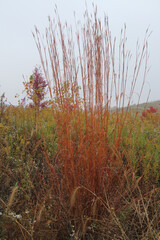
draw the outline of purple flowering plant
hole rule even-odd
[[[37,67],[35,67],[35,68],[32,75],[30,76],[29,81],[23,82],[24,86],[25,86],[25,90],[29,99],[31,100],[31,104],[30,102],[29,106],[34,107],[38,109],[46,107],[48,105],[48,101],[44,101],[44,99],[47,93],[47,83],[44,78],[42,74],[41,69]]]

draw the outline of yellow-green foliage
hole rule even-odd
[[[2,158],[5,152],[5,143],[7,136],[7,135],[9,131],[9,127],[5,126],[1,123],[0,124],[0,156],[1,154],[0,158],[2,161]]]
[[[151,114],[146,118],[144,118],[138,117],[134,123],[134,125],[133,130],[132,127],[133,123],[131,119],[129,120],[124,129],[126,133],[123,137],[122,142],[122,148],[124,152],[124,154],[128,160],[129,164],[133,166],[137,173],[139,175],[143,176],[146,182],[150,182],[158,184],[160,175],[159,168],[160,170],[160,129],[159,125],[160,121],[160,114],[156,113],[158,114]],[[129,132],[132,128],[132,130],[130,135]]]
[[[3,139],[5,135],[6,135],[8,131],[8,127],[3,125],[4,124],[0,123],[0,139]]]

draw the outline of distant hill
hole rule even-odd
[[[160,100],[156,100],[158,101],[154,101],[146,103],[142,103],[138,105],[138,108],[136,104],[132,105],[129,106],[129,110],[131,111],[135,111],[139,110],[137,111],[141,112],[145,109],[147,109],[151,106],[155,107],[153,108],[158,108],[158,112],[160,112]],[[116,107],[113,107],[112,110],[113,112],[116,111]],[[124,109],[126,109],[125,107]]]
[[[153,108],[158,108],[159,113],[160,111],[160,100],[156,101],[154,101],[146,103],[139,104],[138,109],[138,111],[144,111],[142,110],[147,109],[151,106],[155,107]],[[137,109],[137,105],[131,105],[130,108],[133,109]]]

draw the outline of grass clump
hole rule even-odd
[[[121,32],[119,50],[119,62],[116,61],[116,40],[112,40],[107,17],[104,18],[103,24],[97,15],[96,7],[92,17],[86,10],[84,16],[85,24],[81,27],[77,24],[77,30],[76,37],[73,36],[71,28],[62,25],[56,9],[55,12],[56,20],[49,19],[49,26],[46,30],[46,41],[47,47],[40,41],[41,37],[36,27],[34,37],[40,56],[51,99],[51,105],[39,110],[35,128],[35,110],[28,106],[6,107],[5,114],[9,120],[0,126],[3,130],[0,136],[0,148],[3,153],[0,160],[0,197],[0,219],[1,238],[7,239],[66,239],[159,239],[159,220],[160,208],[159,204],[160,190],[159,182],[160,178],[158,169],[160,165],[159,152],[159,112],[152,112],[142,117],[138,111],[130,111],[130,106],[140,71],[142,66],[144,76],[137,105],[139,103],[144,84],[147,71],[148,49],[148,35],[147,31],[141,51],[136,53],[136,57],[131,84],[128,86],[128,73],[130,54],[126,49],[126,27]],[[113,111],[112,104],[117,105]],[[47,67],[51,65],[51,72]],[[52,74],[53,83],[51,80],[50,74]]]

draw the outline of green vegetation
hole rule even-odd
[[[144,113],[130,110],[130,105],[140,68],[145,60],[144,72],[147,71],[147,34],[141,52],[137,54],[129,98],[126,99],[128,67],[130,56],[125,47],[126,39],[125,30],[121,32],[121,38],[119,46],[119,67],[116,71],[115,60],[115,43],[112,44],[107,17],[104,21],[104,30],[95,9],[94,17],[89,17],[88,12],[85,13],[85,22],[82,33],[82,44],[80,40],[81,33],[77,32],[77,45],[79,53],[79,59],[75,57],[73,37],[66,24],[63,28],[57,14],[57,22],[49,20],[50,25],[46,33],[48,54],[50,65],[47,61],[47,53],[43,53],[39,33],[37,29],[34,36],[41,58],[44,73],[51,98],[50,105],[43,108],[39,107],[35,125],[35,109],[31,106],[5,106],[1,97],[0,148],[0,239],[47,239],[66,240],[83,239],[108,240],[112,239],[141,240],[159,239],[160,235],[160,149],[160,113],[153,107]],[[48,65],[52,68],[54,88],[49,78]],[[82,90],[78,84],[78,70],[80,71],[82,82]],[[112,111],[111,104],[114,97],[116,105],[115,111]],[[32,98],[37,104],[39,96],[33,93]],[[61,43],[61,51],[57,43],[57,34]],[[65,38],[64,30],[69,38]]]

